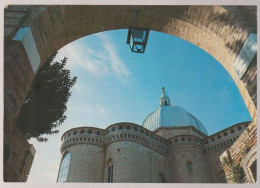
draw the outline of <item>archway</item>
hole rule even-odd
[[[48,6],[30,25],[31,29],[40,58],[40,65],[55,52],[65,45],[75,40],[84,36],[103,31],[118,29],[124,29],[133,26],[142,27],[176,36],[194,44],[207,52],[222,64],[234,80],[253,119],[254,119],[256,112],[255,106],[244,84],[238,76],[233,66],[238,54],[249,34],[249,29],[245,27],[226,9],[220,6]]]
[[[19,6],[7,7],[7,12],[13,10],[15,17],[19,20],[8,34],[10,27],[8,20],[5,23],[5,82],[5,141],[8,140],[7,135],[12,129],[14,122],[33,79],[36,71],[45,61],[49,57],[55,52],[67,44],[81,37],[103,31],[118,29],[125,29],[131,26],[142,27],[176,36],[194,44],[207,52],[222,64],[234,80],[253,119],[256,119],[256,107],[252,99],[256,92],[250,95],[245,85],[237,74],[233,65],[250,32],[255,32],[253,23],[246,25],[241,24],[242,20],[236,19],[235,15],[239,13],[228,7],[216,6]],[[28,27],[30,34],[29,38],[16,41],[12,40],[19,28]],[[20,18],[18,13],[24,12],[24,16]],[[28,46],[27,42],[32,42],[34,46]],[[30,53],[31,48],[35,49],[34,54]],[[242,15],[247,16],[243,11]],[[12,78],[16,79],[15,83]]]

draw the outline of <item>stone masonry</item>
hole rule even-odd
[[[113,182],[123,182],[150,183],[154,182],[191,183],[222,183],[223,179],[219,175],[224,171],[220,159],[221,154],[231,146],[247,128],[250,122],[239,123],[210,136],[207,136],[190,126],[184,127],[160,128],[153,132],[139,125],[131,123],[119,123],[111,125],[104,130],[92,127],[80,127],[71,129],[63,134],[62,139],[61,153],[65,156],[68,152],[72,154],[69,164],[68,174],[66,182],[108,182],[108,164],[113,163]],[[191,169],[186,168],[189,161],[191,164]]]

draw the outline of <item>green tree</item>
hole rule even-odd
[[[17,125],[20,127],[24,134],[27,139],[35,138],[39,141],[47,141],[47,138],[40,137],[41,135],[46,134],[54,134],[60,132],[54,128],[56,128],[64,122],[67,117],[64,114],[67,109],[66,104],[68,100],[71,95],[70,88],[76,83],[77,77],[70,78],[70,71],[64,68],[66,64],[67,60],[66,56],[61,62],[53,62],[53,60],[57,53],[56,53],[44,63],[40,69],[37,73],[26,98],[16,121]]]

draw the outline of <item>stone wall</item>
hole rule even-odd
[[[228,182],[225,178],[225,171],[220,160],[222,153],[230,148],[239,139],[241,134],[244,135],[246,131],[251,126],[248,126],[250,122],[244,122],[234,125],[212,135],[208,136],[201,133],[191,126],[167,128],[160,128],[153,132],[139,125],[133,123],[124,122],[111,125],[105,129],[101,129],[93,127],[82,127],[74,128],[65,132],[62,136],[62,140],[61,153],[71,152],[72,157],[67,181],[74,182],[108,182],[108,168],[112,163],[113,167],[113,182],[148,182],[201,183],[219,183]]]
[[[221,157],[220,158],[222,161],[223,168],[227,177],[228,177],[228,182],[231,183],[233,182],[232,176],[233,176],[231,172],[230,173],[230,169],[233,165],[241,167],[245,176],[243,182],[255,183],[256,181],[253,174],[256,174],[256,169],[254,169],[250,168],[253,163],[253,162],[257,160],[257,154],[256,156],[257,150],[257,126],[256,121],[254,121],[250,123],[250,124],[241,135],[238,139],[230,148],[230,149],[223,153]],[[228,159],[228,162],[224,162],[224,158]]]
[[[11,134],[8,134],[7,140],[4,144],[4,181],[7,182],[24,182],[27,180],[34,157],[36,151],[35,150],[33,146],[34,145],[29,144],[27,140],[24,138],[23,134],[19,128],[15,124],[14,126]]]
[[[160,173],[166,176],[166,157],[143,146],[139,144],[129,141],[120,141],[112,143],[107,146],[106,159],[106,165],[109,160],[113,161],[114,174],[113,175],[113,182],[117,182],[132,183],[136,182],[141,183],[151,183],[160,182]],[[104,178],[104,182],[107,182],[107,166],[106,166]]]
[[[69,152],[71,153],[71,157],[68,174],[66,182],[103,182],[104,166],[105,149],[102,147],[96,145],[84,144],[78,144],[80,145],[75,145],[66,149],[63,153]]]
[[[209,172],[211,181],[212,182],[220,183],[227,182],[227,180],[224,176],[224,169],[221,162],[220,157],[223,153],[224,152],[230,148],[237,140],[241,134],[245,131],[248,126],[250,122],[244,122],[232,126],[227,128],[212,135],[206,138],[202,141],[206,144],[203,145],[205,152],[206,150],[206,155]]]
[[[167,166],[170,182],[179,183],[207,183],[211,182],[209,177],[209,173],[206,162],[206,156],[201,144],[198,142],[180,141],[169,147],[168,155],[167,158],[168,164]],[[190,162],[191,167],[188,167],[188,166]]]

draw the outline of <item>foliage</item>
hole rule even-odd
[[[239,165],[232,165],[230,168],[231,180],[235,183],[242,183],[244,182],[244,178],[245,176],[243,168]]]
[[[250,147],[247,146],[243,148],[241,152],[244,156],[245,155],[250,151]]]
[[[229,180],[235,183],[243,183],[244,181],[245,176],[243,168],[238,164],[236,165],[234,164],[230,156],[228,157],[223,157],[221,161],[222,161],[222,165],[224,166],[229,165],[227,166],[229,170],[229,174],[227,178]]]
[[[61,62],[53,62],[54,57],[55,59],[56,54],[55,54],[45,62],[37,73],[29,91],[19,115],[16,121],[17,125],[20,127],[24,134],[27,139],[35,138],[39,141],[47,141],[47,138],[40,137],[40,135],[45,134],[55,134],[59,132],[58,130],[53,130],[63,123],[67,117],[64,114],[67,109],[66,104],[68,100],[71,95],[70,89],[76,82],[76,77],[71,78],[69,70],[65,69],[65,67],[67,60],[66,56]]]
[[[223,166],[228,165],[232,164],[231,163],[231,161],[227,158],[229,157],[224,157],[223,156],[222,161]]]

